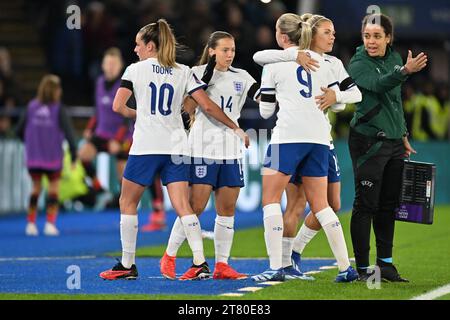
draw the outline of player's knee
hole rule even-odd
[[[235,210],[236,206],[235,203],[231,202],[227,203],[220,203],[216,202],[216,209],[220,214],[228,216],[234,215]]]
[[[194,204],[192,206],[191,204],[193,212],[198,215],[202,213],[204,211],[205,207],[205,206]]]

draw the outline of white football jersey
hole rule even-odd
[[[347,79],[349,76],[341,60],[336,57],[327,54],[323,54],[324,60],[325,62],[330,64],[332,72],[336,81],[336,82],[332,84],[332,86],[336,85],[339,86],[343,80]],[[333,150],[334,148],[334,143],[333,145],[332,140],[331,131],[330,133],[330,149]],[[330,110],[325,114],[327,115],[327,119],[329,120],[328,116],[328,112],[330,112]]]
[[[265,65],[263,70],[261,88],[261,93],[271,94],[275,93],[279,108],[276,125],[273,130],[271,144],[286,143],[315,143],[330,146],[330,124],[326,115],[318,108],[315,97],[323,94],[321,87],[328,87],[334,84],[337,80],[332,71],[331,64],[325,61],[324,57],[312,51],[307,50],[312,57],[319,62],[320,68],[313,72],[308,73],[299,65],[295,61],[274,63]],[[287,50],[298,50],[296,46],[285,49]]]
[[[237,135],[225,125],[206,114],[202,109],[198,107],[195,114],[195,120],[190,130],[189,137],[189,144],[192,157],[202,157],[212,159],[237,159],[242,158],[241,141]],[[250,87],[257,81],[245,70],[231,67],[227,72],[215,70],[206,90],[208,95],[223,111],[230,119],[237,124]],[[192,70],[199,80],[203,75],[206,65],[192,67]]]
[[[129,154],[135,155],[162,154],[189,155],[189,150],[186,133],[184,129],[181,113],[183,98],[186,93],[192,93],[198,89],[207,87],[204,83],[196,78],[188,66],[179,63],[176,67],[163,67],[155,57],[129,65],[123,74],[122,79],[132,82],[136,103],[137,114],[132,145]]]

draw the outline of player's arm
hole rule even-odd
[[[183,104],[183,111],[190,115],[194,113],[196,108],[198,105],[198,104],[194,98],[190,96],[186,96],[184,99]]]
[[[65,107],[61,106],[60,108],[59,117],[59,125],[62,130],[63,130],[64,134],[65,137],[69,145],[70,155],[71,153],[71,158],[73,165],[76,161],[77,157],[77,149],[75,136],[71,120],[66,111]]]
[[[267,119],[271,117],[274,113],[276,108],[276,98],[274,90],[272,91],[263,91],[261,94],[260,100],[259,107],[260,114],[262,118]]]
[[[260,114],[262,118],[267,119],[271,117],[274,113],[276,108],[275,83],[274,79],[272,75],[272,67],[275,66],[270,64],[265,66],[262,74],[261,83],[260,94],[261,92],[259,107]]]
[[[356,60],[351,62],[349,66],[349,72],[354,81],[358,86],[370,91],[377,93],[381,93],[386,92],[402,84],[408,78],[408,74],[402,72],[402,68],[398,67],[385,74],[380,75],[373,67],[360,60]]]
[[[129,107],[126,104],[132,94],[132,84],[131,82],[126,80],[122,80],[121,86],[116,93],[113,103],[113,111],[120,114],[125,117],[129,118],[136,119],[136,110]],[[130,90],[130,86],[131,84],[131,88]]]
[[[200,88],[200,89],[190,93],[193,98],[197,101],[199,105],[206,114],[212,117],[218,121],[222,123],[231,129],[243,140],[246,147],[250,144],[248,135],[224,113],[219,106],[210,99],[204,90]]]
[[[20,140],[24,141],[25,129],[27,118],[27,109],[24,109],[21,114],[18,122],[15,128],[14,129],[14,135],[20,139]]]
[[[362,99],[362,94],[358,87],[356,85],[351,77],[349,77],[343,80],[336,89],[336,97],[337,103],[356,103],[361,101]]]
[[[216,65],[216,55],[213,55],[208,58],[208,62],[205,67],[201,81],[202,81],[207,85],[208,85],[214,73],[214,69]],[[191,96],[189,95],[184,99],[183,104],[183,110],[190,115],[192,115],[198,105],[197,101]],[[193,71],[193,76],[196,77],[195,73]]]
[[[257,52],[253,55],[253,60],[261,66],[272,63],[282,62],[295,61],[299,64],[308,72],[315,71],[319,66],[318,61],[314,59],[306,52],[302,50],[294,51],[296,50],[276,50],[273,49],[269,50],[265,50]]]

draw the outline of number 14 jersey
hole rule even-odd
[[[242,158],[241,141],[237,135],[230,129],[220,122],[207,115],[201,108],[196,108],[195,120],[190,130],[189,137],[189,143],[192,157],[206,158],[211,159],[237,159]],[[220,71],[215,69],[212,77],[208,85],[207,94],[223,111],[227,116],[237,124],[240,116],[242,108],[245,103],[249,90],[256,81],[246,70],[231,67],[226,71]],[[195,75],[200,79],[203,75],[206,65],[192,67],[192,69]]]

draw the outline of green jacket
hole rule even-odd
[[[385,137],[389,139],[400,139],[407,131],[402,105],[401,94],[401,84],[409,77],[401,73],[400,69],[404,64],[399,54],[388,45],[385,56],[374,58],[369,56],[363,46],[358,47],[355,54],[351,59],[348,69],[350,75],[362,93],[362,101],[356,104],[356,110],[350,124],[359,133],[370,136],[376,136],[381,131],[385,133]]]

